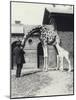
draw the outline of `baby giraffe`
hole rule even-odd
[[[68,69],[69,73],[71,70],[71,63],[69,57],[69,52],[64,49],[60,46],[58,42],[55,42],[54,45],[56,48],[58,52],[57,59],[57,69],[60,69],[62,72],[63,70],[63,59],[65,58],[67,60],[69,67],[69,71]],[[59,67],[60,64],[60,68]]]

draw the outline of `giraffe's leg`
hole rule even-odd
[[[63,57],[60,57],[60,68],[59,68],[62,72],[63,70]]]
[[[67,60],[69,65],[69,70],[68,70],[70,73],[71,69],[71,63],[69,57],[66,57]]]
[[[59,55],[57,55],[57,66],[56,70],[60,69],[59,68],[59,64],[60,66],[59,61]]]
[[[48,59],[49,58],[45,57],[45,71],[48,71]]]
[[[44,56],[44,64],[43,71],[45,71],[46,65],[46,61]]]
[[[69,70],[67,71],[71,72],[71,63],[69,61]]]

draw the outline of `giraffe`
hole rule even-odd
[[[69,70],[68,70],[70,73],[71,69],[71,63],[69,57],[69,52],[60,46],[58,41],[54,41],[56,42],[53,44],[57,49],[58,53],[57,58],[57,68],[56,69],[61,69],[59,70],[63,71],[63,59],[65,58],[67,61],[69,66]],[[60,68],[59,67],[60,64]]]
[[[54,36],[55,38],[56,36],[56,41],[60,42],[58,41],[61,41],[59,39],[59,35],[58,37],[57,31],[53,30],[55,29],[53,27],[52,30],[50,30],[46,29],[43,25],[41,36],[40,39],[42,40],[43,44],[44,58],[44,66],[43,71],[48,71],[48,44],[52,45],[52,44],[55,40]]]

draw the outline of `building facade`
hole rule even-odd
[[[74,51],[73,53],[74,43],[74,15],[72,12],[71,14],[65,13],[56,13],[58,12],[54,13],[56,12],[52,13],[52,12],[50,13],[48,9],[45,9],[43,21],[43,25],[49,25],[50,27],[51,23],[56,29],[61,40],[61,44],[63,48],[69,51],[71,56],[71,62],[73,66],[73,57],[74,53],[73,55]],[[43,63],[44,59],[43,61],[44,57],[43,59],[44,52],[43,54],[43,48],[41,43],[38,37],[36,36],[31,36],[33,37],[29,37],[24,47],[25,53],[25,59],[26,63],[24,64],[23,68],[43,68]],[[11,26],[11,48],[14,48],[16,41],[21,40],[22,40],[24,35],[29,32],[29,31],[35,27],[37,26],[33,25],[24,25],[22,24],[18,21],[16,21],[14,25],[13,23]],[[48,45],[48,64],[49,68],[55,68],[56,66],[56,58],[57,52],[54,46],[50,45]],[[14,64],[14,59],[13,62]]]

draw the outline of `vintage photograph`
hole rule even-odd
[[[10,54],[11,58],[10,71],[10,97],[13,98],[19,98],[38,97],[65,96],[74,95],[74,5],[62,4],[41,3],[29,2],[23,2],[11,1],[10,4],[10,44],[11,50]]]

